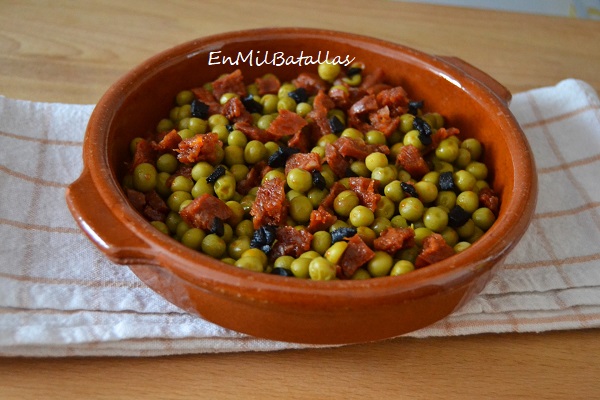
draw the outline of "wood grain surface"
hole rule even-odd
[[[592,21],[403,3],[398,1],[235,1],[84,1],[48,1],[0,0],[0,95],[26,100],[94,104],[113,81],[143,60],[164,49],[201,36],[232,30],[273,26],[295,26],[327,28],[358,33],[398,42],[433,54],[457,56],[492,75],[514,93],[536,87],[552,85],[565,78],[580,78],[600,91],[600,23]],[[126,358],[0,359],[0,399],[115,399],[124,398],[157,399],[201,398],[220,399],[436,399],[589,399],[600,398],[600,335],[596,329],[535,334],[511,334],[419,339],[403,338],[376,343],[330,349],[130,359]]]

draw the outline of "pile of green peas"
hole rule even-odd
[[[312,211],[318,208],[329,192],[329,188],[337,181],[347,187],[334,199],[333,208],[338,219],[330,229],[314,233],[310,250],[297,257],[285,255],[272,260],[260,249],[251,247],[251,239],[255,231],[250,211],[259,187],[254,187],[245,196],[237,192],[236,185],[246,178],[253,165],[266,160],[286,143],[281,142],[249,140],[243,132],[231,128],[230,122],[224,115],[214,114],[205,119],[192,116],[192,103],[195,97],[191,90],[183,90],[175,95],[175,104],[168,116],[157,123],[156,133],[174,130],[184,139],[209,132],[215,132],[224,146],[217,151],[215,163],[200,161],[191,166],[191,176],[176,175],[183,164],[170,152],[160,155],[154,164],[141,162],[123,181],[124,187],[145,193],[155,191],[166,201],[169,211],[164,221],[150,222],[154,227],[188,247],[235,266],[259,272],[275,273],[313,280],[336,280],[336,265],[349,245],[346,241],[332,242],[332,231],[341,228],[355,228],[358,234],[369,246],[388,227],[414,229],[416,246],[402,250],[393,256],[378,250],[372,259],[355,273],[352,280],[405,274],[415,269],[414,262],[426,237],[437,232],[458,253],[469,247],[495,222],[495,214],[479,202],[478,191],[488,186],[488,170],[482,159],[483,146],[477,139],[451,136],[443,140],[426,157],[431,170],[418,181],[394,162],[402,146],[412,145],[421,150],[425,149],[413,124],[414,114],[401,115],[399,128],[388,137],[378,130],[363,132],[348,126],[339,134],[329,134],[320,138],[311,150],[325,160],[325,147],[340,137],[360,138],[367,144],[387,145],[391,151],[388,155],[378,152],[370,153],[364,161],[353,161],[349,167],[354,175],[379,180],[381,198],[374,211],[361,204],[357,194],[349,189],[348,178],[338,179],[327,163],[323,163],[321,173],[326,183],[323,190],[315,186],[310,172],[296,167],[286,175],[283,168],[276,168],[266,173],[261,182],[277,177],[286,182],[286,196],[289,201],[288,225],[300,228],[307,227]],[[252,113],[254,125],[266,130],[282,109],[295,112],[304,118],[311,112],[313,97],[298,103],[288,94],[298,88],[290,81],[282,83],[277,94],[258,95],[257,84],[247,84],[247,92],[262,105],[262,113]],[[225,222],[221,233],[213,233],[189,226],[178,213],[203,193],[219,197],[231,209],[233,216]],[[334,88],[347,89],[361,84],[361,73],[339,80],[340,65],[323,63],[318,67],[318,75]],[[461,227],[449,227],[449,211],[458,205],[471,215]],[[424,113],[419,110],[417,115],[429,124],[434,131],[444,126],[444,118],[437,112]],[[451,172],[457,190],[440,190],[439,179],[443,172]],[[213,182],[206,181],[218,165],[225,166],[225,173]],[[345,126],[347,117],[342,110],[332,109],[328,116],[336,116]],[[402,182],[411,183],[418,196],[408,196],[402,188]],[[226,93],[219,100],[222,105],[238,94]],[[130,150],[133,155],[140,137],[131,141]],[[211,90],[211,83],[206,83],[203,88]]]

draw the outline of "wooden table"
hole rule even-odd
[[[28,1],[0,2],[0,94],[8,97],[40,101],[74,103],[95,103],[110,84],[127,70],[157,52],[196,37],[224,31],[269,26],[323,27],[365,34],[401,43],[431,53],[457,56],[489,73],[514,92],[550,85],[569,77],[583,79],[600,91],[600,23],[592,21],[410,4],[392,1],[291,1],[263,0],[255,2],[233,0],[227,3],[214,1]],[[108,398],[178,399],[186,397],[218,399],[321,398],[459,399],[474,398],[583,398],[600,398],[600,334],[595,330],[524,334],[512,334],[420,339],[402,338],[383,342],[332,349],[134,359],[113,358],[95,359],[0,359],[0,399],[55,398],[63,399]]]

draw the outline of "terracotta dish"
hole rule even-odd
[[[511,96],[506,89],[483,72],[456,58],[432,56],[400,45],[357,35],[323,30],[284,28],[225,33],[188,42],[154,56],[129,72],[112,86],[99,101],[90,119],[83,148],[84,169],[82,175],[67,191],[68,206],[81,228],[110,260],[128,266],[150,287],[176,305],[224,327],[259,337],[285,341],[320,344],[338,344],[363,342],[393,337],[425,327],[447,316],[478,293],[489,280],[494,268],[524,234],[534,211],[537,187],[533,156],[522,131],[507,106]],[[341,280],[321,282],[256,273],[225,264],[188,248],[159,232],[131,207],[119,184],[129,155],[129,143],[134,137],[154,129],[158,120],[169,113],[174,96],[178,91],[201,85],[239,67],[247,81],[268,72],[275,72],[281,80],[290,79],[309,67],[293,65],[250,65],[249,60],[238,65],[209,65],[211,55],[228,56],[246,55],[252,50],[254,55],[279,52],[290,56],[327,54],[353,57],[366,63],[368,68],[383,67],[391,83],[402,85],[413,99],[425,99],[428,108],[442,113],[450,125],[458,127],[463,138],[476,136],[485,146],[485,161],[490,169],[493,189],[500,194],[501,207],[496,223],[469,249],[443,261],[401,276],[354,281]]]

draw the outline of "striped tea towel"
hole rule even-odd
[[[271,350],[308,347],[302,345],[258,339],[222,328],[177,308],[149,289],[126,267],[109,262],[77,227],[65,204],[65,188],[82,172],[81,148],[85,126],[94,106],[27,102],[0,97],[0,356],[151,356],[172,354]],[[600,166],[600,102],[594,90],[582,81],[569,79],[552,86],[514,95],[511,107],[526,133],[536,158],[539,177],[539,199],[533,222],[523,239],[509,255],[492,280],[478,297],[442,321],[407,336],[415,337],[462,335],[492,332],[532,332],[600,327],[600,188],[597,177]]]

